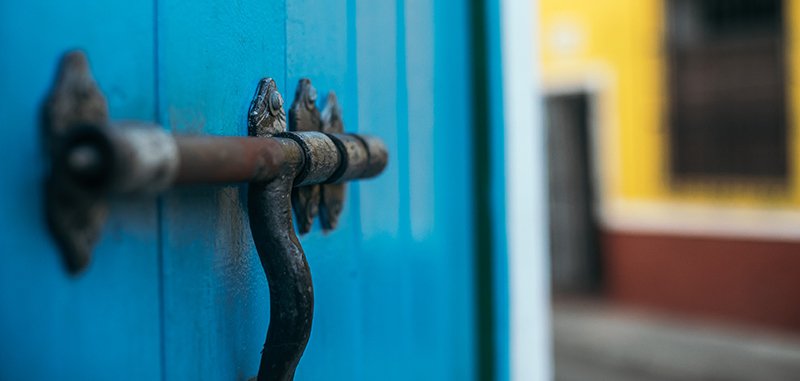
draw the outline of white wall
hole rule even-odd
[[[552,379],[552,358],[551,351],[547,209],[546,142],[540,103],[537,43],[534,39],[534,33],[538,33],[538,2],[534,0],[500,0],[500,7],[503,96],[503,111],[505,126],[505,170],[506,192],[505,199],[508,254],[509,300],[510,378],[515,381]]]

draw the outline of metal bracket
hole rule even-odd
[[[297,132],[306,131],[320,131],[328,135],[341,153],[346,150],[341,140],[336,138],[334,134],[341,135],[345,131],[340,108],[335,92],[329,92],[324,110],[321,114],[316,106],[317,91],[309,79],[304,78],[299,81],[296,89],[294,101],[289,111],[289,131]],[[344,183],[331,183],[298,187],[293,190],[292,199],[300,234],[305,234],[310,231],[315,217],[319,214],[322,226],[325,231],[335,229],[338,224],[339,216],[343,210],[346,187]],[[343,154],[340,159],[346,160],[347,156]],[[339,168],[347,168],[347,163]]]
[[[289,113],[289,131],[297,132],[306,131],[321,131],[322,126],[320,113],[316,106],[317,94],[316,90],[312,85],[310,80],[305,78],[300,80],[297,86],[293,103],[290,108]],[[307,186],[294,188],[292,192],[292,200],[297,220],[298,229],[301,235],[310,232],[314,219],[318,213],[320,198],[320,185],[316,184]]]
[[[144,123],[127,123],[114,127],[109,122],[106,100],[92,77],[86,57],[81,51],[66,53],[62,59],[55,83],[42,109],[42,128],[44,145],[50,161],[49,173],[45,182],[45,208],[48,225],[62,254],[65,263],[70,272],[79,273],[90,263],[92,249],[98,240],[108,212],[108,197],[113,194],[130,193],[155,193],[171,185],[177,173],[178,161],[178,150],[175,139],[157,126]]]
[[[102,226],[108,213],[108,204],[102,194],[103,190],[81,185],[100,183],[109,172],[109,149],[89,150],[79,148],[93,141],[101,141],[102,137],[92,132],[97,128],[104,128],[108,123],[108,112],[105,98],[97,86],[91,74],[85,55],[79,52],[70,52],[63,57],[54,84],[42,110],[42,134],[45,151],[50,159],[50,173],[45,182],[45,208],[47,223],[63,255],[64,262],[71,272],[76,272],[84,268],[90,260],[92,248],[99,238]],[[77,146],[77,150],[69,154],[64,149],[68,147]]]
[[[320,216],[323,229],[327,231],[337,228],[339,217],[344,207],[344,202],[346,191],[346,183],[330,183],[321,186]],[[330,136],[334,134],[343,134],[344,130],[344,126],[340,107],[336,96],[334,92],[329,92],[325,107],[322,113],[322,131]],[[342,145],[339,150],[344,152],[348,149]],[[343,140],[335,139],[335,143]],[[349,165],[343,165],[342,168],[346,168]]]

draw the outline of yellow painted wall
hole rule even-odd
[[[552,93],[586,90],[595,95],[595,110],[593,131],[599,154],[599,176],[603,200],[671,201],[754,207],[787,208],[800,206],[800,190],[796,184],[800,174],[800,162],[794,152],[800,152],[800,140],[793,123],[790,129],[790,173],[788,186],[748,185],[692,184],[678,188],[670,186],[666,146],[668,137],[665,116],[663,29],[664,7],[662,0],[539,0],[540,29],[538,34],[543,81],[546,91]],[[800,120],[799,88],[791,78],[800,78],[798,49],[800,30],[800,8],[794,0],[788,3],[790,85],[789,90],[794,120]]]

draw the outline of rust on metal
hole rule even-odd
[[[372,178],[382,173],[388,163],[388,151],[382,140],[376,137],[365,135],[354,135],[353,136],[362,141],[365,146],[368,155],[367,164],[363,172],[359,173],[353,177],[345,179],[347,180]]]
[[[279,172],[281,163],[285,160],[284,153],[279,142],[274,139],[257,139],[242,137],[177,136],[176,140],[179,154],[179,168],[175,183],[179,185],[185,184],[212,183],[230,183],[272,180]]]
[[[327,231],[335,229],[338,225],[339,216],[343,210],[347,184],[335,182],[349,170],[363,171],[362,166],[366,164],[366,155],[359,154],[363,152],[358,145],[360,141],[349,139],[349,136],[343,136],[344,128],[341,110],[335,93],[331,91],[328,94],[325,107],[322,113],[322,129],[334,143],[340,152],[340,158],[342,162],[337,171],[330,176],[328,180],[333,183],[321,185],[320,218],[323,229]]]
[[[112,124],[111,128],[105,129],[113,141],[114,151],[113,157],[114,163],[114,172],[110,178],[109,189],[118,194],[155,194],[169,188],[174,182],[179,166],[179,154],[177,145],[173,136],[159,126],[151,124],[127,122],[118,124]]]
[[[295,93],[295,98],[289,110],[289,132],[317,132],[321,130],[321,123],[320,112],[316,106],[317,92],[309,79],[305,78],[299,80]],[[292,189],[292,200],[297,219],[297,223],[300,234],[308,233],[311,229],[315,217],[318,213],[318,209],[320,198],[320,190],[319,185],[308,185]],[[309,152],[315,147],[312,142],[307,142],[293,135],[286,136],[294,139]],[[296,180],[301,183],[307,176],[310,170],[310,165],[306,165]],[[311,155],[306,155],[307,159]]]
[[[295,179],[295,190],[304,190],[325,182],[338,170],[342,162],[340,151],[332,139],[327,135],[320,132],[288,132],[277,136],[291,139],[297,143],[303,150],[305,158],[305,166]],[[317,201],[318,204],[318,199],[309,199],[308,202]]]
[[[272,78],[264,78],[259,81],[248,114],[248,132],[250,136],[272,136],[281,132],[285,131],[286,125],[285,114],[283,108],[283,99],[281,95],[277,90],[277,85]]]

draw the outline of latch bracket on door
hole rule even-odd
[[[251,230],[268,281],[270,293],[270,321],[258,376],[258,380],[291,380],[309,338],[313,313],[313,285],[303,249],[294,232],[291,210],[293,205],[301,234],[310,231],[316,214],[320,214],[323,230],[335,229],[344,201],[344,182],[378,176],[388,164],[388,152],[381,140],[370,136],[343,133],[341,113],[336,97],[331,92],[322,113],[316,108],[316,91],[308,79],[301,79],[289,116],[289,132],[283,106],[283,99],[273,79],[266,78],[259,81],[248,115],[248,137],[183,136],[170,134],[157,126],[145,123],[117,123],[110,121],[105,99],[92,77],[85,54],[71,51],[62,60],[56,80],[43,108],[42,123],[45,151],[51,162],[45,184],[45,207],[48,226],[61,252],[68,270],[76,274],[87,267],[108,212],[107,200],[111,197],[129,194],[157,194],[177,185],[249,183],[248,205]]]

